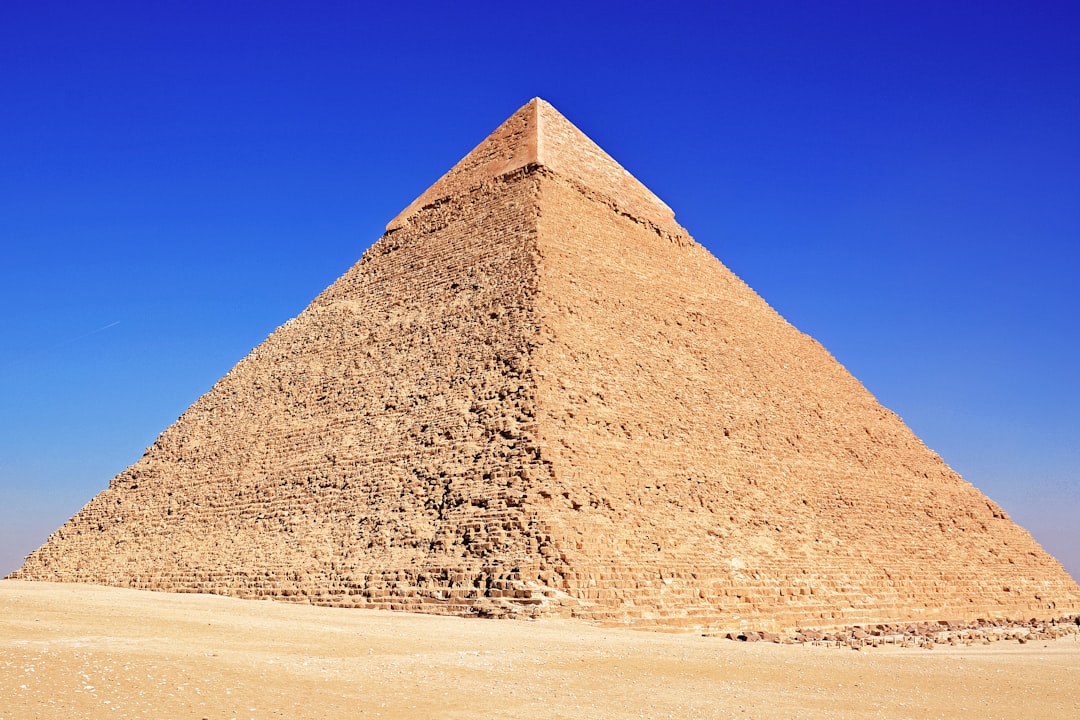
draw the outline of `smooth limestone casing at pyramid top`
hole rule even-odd
[[[813,339],[797,331],[681,228],[668,208],[549,105],[537,99],[523,107],[400,215],[354,267],[248,355],[157,439],[152,447],[58,531],[11,577],[441,613],[550,615],[651,625],[775,629],[920,619],[1050,617],[1080,610],[1080,587],[1024,530],[926,447]]]

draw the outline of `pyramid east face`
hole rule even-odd
[[[15,577],[442,613],[576,617],[648,625],[785,628],[920,619],[1050,617],[1080,610],[1080,588],[1022,528],[935,455],[814,340],[795,329],[683,230],[665,205],[548,104],[533,99],[387,225],[387,232],[349,271],[239,363],[103,491],[28,558]]]

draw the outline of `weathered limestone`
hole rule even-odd
[[[157,439],[151,448],[36,551],[13,577],[440,613],[554,615],[643,625],[766,630],[975,618],[1049,618],[1080,611],[1080,588],[1025,531],[928,449],[815,341],[794,328],[678,226],[671,210],[544,101],[536,99],[521,109],[395,219],[355,266],[247,356]]]

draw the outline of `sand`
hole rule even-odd
[[[79,585],[1,581],[0,586],[0,719],[49,718],[713,718],[1080,718],[1080,642],[1075,638],[926,649],[880,648],[862,650],[736,642],[690,634],[665,634],[599,627],[568,621],[502,621],[452,618],[317,607],[199,595],[179,595]]]

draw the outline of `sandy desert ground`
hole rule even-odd
[[[1060,640],[919,649],[881,648],[863,650],[737,642],[705,637],[604,628],[566,621],[491,621],[324,608],[196,595],[173,595],[88,586],[2,581],[0,585],[0,718],[586,718],[1080,718],[1080,643],[1075,635]]]

